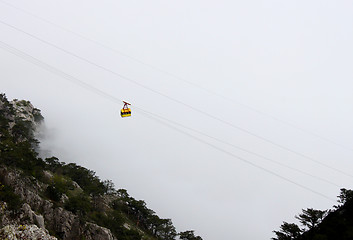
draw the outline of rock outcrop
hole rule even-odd
[[[46,190],[47,185],[39,182],[33,178],[21,176],[21,172],[17,170],[13,170],[5,167],[0,167],[0,174],[3,179],[3,183],[13,188],[15,193],[20,196],[21,200],[25,202],[18,211],[15,218],[12,217],[10,212],[4,207],[2,214],[1,225],[14,226],[18,226],[22,224],[35,225],[47,232],[46,228],[50,229],[58,233],[59,237],[64,240],[74,239],[78,239],[79,236],[89,240],[113,240],[115,239],[109,229],[87,222],[82,222],[78,216],[67,210],[61,207],[55,207],[51,201],[43,199],[40,194]]]
[[[23,120],[21,121],[26,121],[30,122],[34,125],[36,125],[40,123],[43,119],[42,114],[41,116],[41,111],[33,106],[29,101],[15,99],[15,100],[9,102],[11,103],[15,112],[15,117],[21,118]]]
[[[57,238],[49,235],[48,231],[44,229],[39,228],[35,225],[7,225],[0,229],[0,239],[13,240],[29,239],[34,240],[57,240]]]

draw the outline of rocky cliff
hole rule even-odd
[[[201,239],[201,237],[195,238],[193,231],[188,231],[178,234],[170,219],[162,219],[157,216],[154,211],[148,208],[143,200],[137,200],[130,196],[125,189],[116,190],[113,183],[109,180],[100,180],[93,171],[73,163],[60,162],[58,158],[54,157],[42,159],[38,156],[39,143],[35,136],[38,128],[44,121],[40,110],[34,107],[29,101],[19,100],[8,101],[4,94],[0,94],[0,239],[26,239],[99,240],[175,240],[178,235],[183,239]]]
[[[1,125],[0,138],[1,138],[0,159],[0,177],[1,185],[0,190],[1,196],[0,207],[0,233],[1,239],[57,239],[49,235],[49,230],[54,233],[61,239],[104,239],[111,240],[116,239],[112,234],[110,230],[91,222],[85,221],[79,216],[65,209],[54,201],[45,197],[45,193],[55,175],[49,171],[44,171],[41,181],[38,180],[38,174],[28,174],[27,169],[23,170],[21,165],[21,159],[25,165],[27,160],[32,161],[36,157],[35,146],[39,143],[34,137],[37,128],[43,120],[40,110],[33,107],[31,103],[27,101],[20,101],[16,100],[9,102],[3,94],[0,100]],[[12,195],[17,197],[12,198],[8,196],[9,188]],[[15,202],[19,202],[16,207],[9,207]],[[41,163],[42,159],[37,159],[37,163]],[[68,196],[62,196],[62,199],[68,199]],[[13,201],[6,203],[6,198]],[[80,188],[76,182],[76,189]],[[23,149],[25,145],[28,149]],[[61,200],[62,204],[66,200]]]
[[[35,225],[41,229],[47,234],[49,233],[47,229],[49,229],[53,232],[61,239],[84,239],[89,240],[93,239],[98,240],[111,240],[115,239],[109,229],[97,225],[89,222],[82,222],[81,216],[76,215],[62,207],[55,206],[55,202],[46,199],[41,196],[45,191],[49,185],[38,181],[34,178],[22,176],[24,172],[3,166],[0,169],[0,176],[2,176],[2,184],[12,188],[14,193],[20,197],[22,204],[14,213],[6,208],[6,202],[2,202],[3,206],[1,214],[1,225],[6,227],[11,226],[16,226],[18,230],[22,226],[26,226]],[[14,229],[13,227],[9,229]]]

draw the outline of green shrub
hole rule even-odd
[[[45,193],[46,196],[50,199],[57,202],[60,201],[62,194],[54,185],[49,185],[46,190]]]
[[[75,214],[85,215],[91,211],[92,209],[91,201],[90,200],[88,196],[83,193],[80,194],[76,196],[70,196],[68,201],[65,204],[65,209],[66,209],[74,213]]]
[[[22,204],[22,202],[19,196],[20,195],[15,194],[13,190],[10,186],[4,185],[3,186],[0,182],[0,201],[6,202],[7,204],[8,209],[14,211],[18,210]]]

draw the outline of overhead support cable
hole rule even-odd
[[[159,91],[153,89],[132,79],[114,71],[108,68],[98,64],[58,46],[45,40],[38,37],[19,28],[0,20],[0,23],[13,29],[23,33],[41,42],[57,49],[63,52],[89,64],[112,74],[118,77],[134,84],[147,90],[179,104],[203,115],[222,123],[228,126],[238,130],[261,140],[279,148],[286,151],[311,161],[317,164],[332,170],[340,173],[346,176],[353,178],[353,175],[342,170],[336,168],[327,164],[321,162],[311,157],[289,148],[264,137],[222,119],[197,108],[181,101],[175,98],[169,96]]]
[[[313,193],[320,196],[325,198],[331,201],[336,202],[336,200],[321,193],[302,184],[296,182],[275,172],[263,167],[248,160],[242,157],[236,155],[219,147],[208,142],[176,127],[158,118],[153,114],[150,114],[146,112],[141,112],[151,119],[158,122],[187,136],[221,152],[232,157],[263,171],[264,171],[281,179]]]
[[[261,158],[278,165],[297,172],[323,182],[327,183],[336,187],[341,187],[341,186],[335,183],[328,180],[312,174],[293,167],[287,165],[281,162],[267,157],[257,153],[236,145],[204,133],[195,129],[186,126],[170,119],[161,116],[156,113],[147,112],[147,111],[135,106],[135,109],[137,109],[147,114],[151,115],[155,115],[156,117],[165,121],[193,132],[211,139],[223,144],[227,145],[231,147],[242,151],[255,156]]]
[[[95,93],[100,96],[104,97],[116,103],[121,103],[121,100],[95,87],[82,81],[77,78],[58,69],[24,52],[20,50],[15,48],[0,40],[0,47],[9,52],[35,65],[46,70],[47,71],[66,79],[75,84],[86,89]]]
[[[19,57],[47,71],[66,79],[71,82],[97,94],[98,95],[107,99],[114,102],[121,102],[121,100],[79,79],[71,75],[66,73],[61,70],[50,65],[12,46],[0,40],[0,47],[6,51]],[[149,117],[182,133],[217,150],[222,152],[234,158],[242,161],[252,166],[268,173],[297,186],[327,199],[335,202],[335,200],[323,194],[304,185],[298,183],[275,172],[265,168],[250,161],[236,155],[223,149],[208,142],[188,133],[169,124],[162,120],[152,116],[148,112],[143,110],[142,108],[137,108],[144,114]]]
[[[136,58],[100,42],[87,37],[81,34],[64,27],[28,11],[7,2],[3,0],[0,1],[4,4],[12,8],[22,12],[30,16],[38,19],[46,23],[69,33],[86,41],[90,42],[124,57],[128,58],[138,63],[169,76],[175,79],[183,82],[200,89],[212,95],[216,96],[225,100],[233,104],[235,103],[252,111],[258,114],[265,116],[283,124],[315,137],[322,140],[326,142],[340,147],[346,150],[353,152],[353,148],[349,147],[325,137],[322,136],[314,132],[301,127],[288,121],[283,120],[277,117],[240,102],[223,95],[193,82],[187,80],[177,75]]]

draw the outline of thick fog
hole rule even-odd
[[[100,178],[113,180],[116,188],[125,188],[135,199],[141,199],[162,218],[171,218],[178,231],[193,230],[205,240],[218,239],[270,239],[283,221],[298,222],[294,217],[304,208],[327,209],[333,206],[341,188],[352,188],[353,164],[353,70],[353,1],[262,1],[258,0],[246,1],[149,1],[27,0],[0,1],[0,89],[10,99],[27,99],[43,112],[46,126],[45,135],[41,140],[43,154],[55,156],[66,162],[74,162],[95,171]],[[120,118],[121,100],[131,103],[132,114],[131,118]]]

